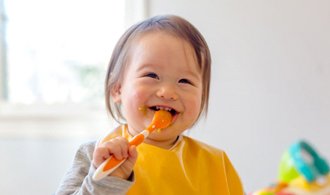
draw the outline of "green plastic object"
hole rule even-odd
[[[319,177],[326,176],[329,172],[329,166],[326,160],[322,158],[312,146],[304,140],[300,140],[289,147],[287,151],[284,153],[280,162],[279,171],[279,181],[289,183],[293,180],[302,175],[308,182],[313,182]]]
[[[294,164],[292,160],[288,151],[285,151],[283,155],[280,162],[279,171],[279,175],[278,177],[281,182],[285,182],[288,183],[294,179],[298,177],[299,177],[299,172],[295,169]]]

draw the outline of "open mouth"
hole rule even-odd
[[[164,110],[170,112],[172,116],[173,117],[178,114],[180,113],[178,112],[174,109],[169,107],[159,106],[152,106],[148,108],[151,108],[149,109],[156,111],[160,110]]]

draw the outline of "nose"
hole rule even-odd
[[[178,95],[174,86],[166,85],[162,86],[157,90],[157,96],[163,99],[168,100],[176,100],[178,99]]]

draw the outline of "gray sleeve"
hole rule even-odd
[[[107,194],[125,194],[129,189],[134,182],[110,176],[103,179],[99,181],[93,181],[92,177],[95,171],[95,169],[91,162],[92,160],[92,156],[95,146],[95,142],[82,145],[77,152],[72,165],[62,180],[60,185],[55,194],[58,195],[67,195],[71,194],[80,195],[94,194],[92,195]]]

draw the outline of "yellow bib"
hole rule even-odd
[[[183,137],[172,150],[168,150],[151,145],[143,143],[137,147],[138,154],[138,158],[134,168],[135,182],[127,194],[130,195],[137,195],[141,194],[146,195],[162,194],[166,195],[177,194],[184,195],[203,194],[212,195],[216,194],[227,195],[240,195],[244,194],[240,179],[228,158],[224,152],[185,136]],[[117,131],[107,137],[107,139],[121,133]],[[125,137],[129,138],[128,132],[121,132]]]

